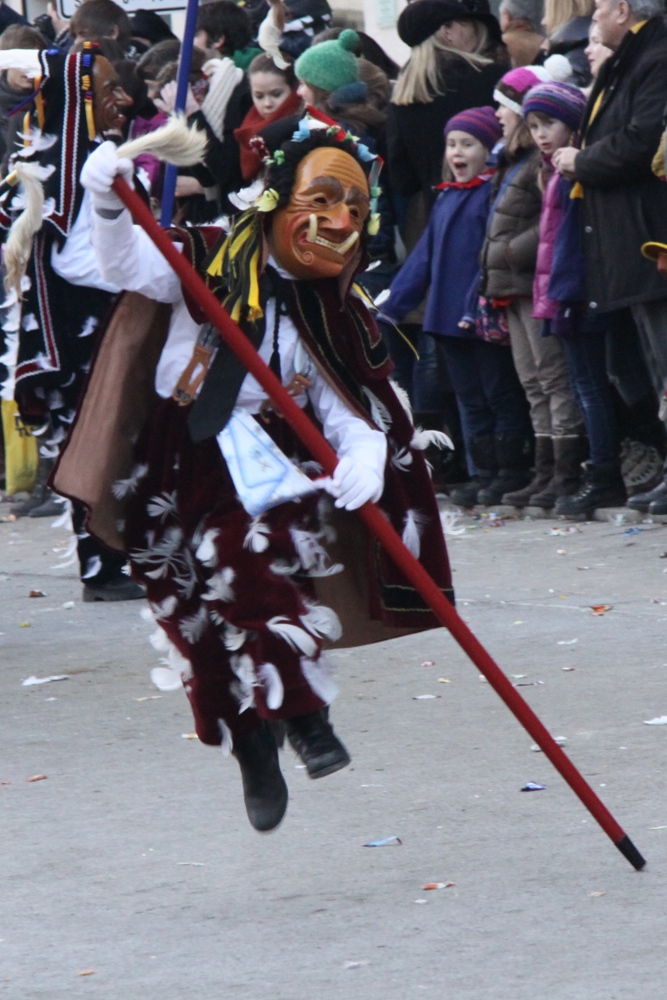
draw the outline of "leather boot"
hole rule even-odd
[[[245,805],[248,817],[253,827],[261,833],[274,829],[281,821],[286,811],[288,802],[288,790],[278,762],[278,752],[274,737],[263,722],[260,727],[245,735],[235,739],[232,753],[238,761],[241,772]]]
[[[637,494],[630,497],[627,502],[627,506],[632,509],[637,510],[643,513],[659,514],[661,515],[667,513],[667,461],[663,467],[663,479],[658,485],[648,492]]]
[[[496,437],[495,442],[498,471],[491,483],[478,492],[478,503],[482,505],[491,505],[499,503],[505,494],[522,490],[531,480],[531,472],[533,453],[531,442],[528,438],[521,436],[511,436],[504,435]]]
[[[40,455],[38,461],[37,477],[34,487],[26,500],[13,504],[9,511],[17,517],[30,516],[31,512],[37,509],[53,499],[55,495],[46,484],[54,465],[54,460]],[[54,516],[58,516],[64,510],[60,505]]]
[[[612,461],[595,465],[590,462],[585,463],[584,480],[582,487],[573,495],[560,497],[554,507],[554,514],[570,516],[579,515],[590,515],[597,508],[624,506],[627,499],[627,493],[620,469],[620,461],[617,459]]]
[[[554,456],[554,474],[552,479],[540,493],[536,493],[531,499],[531,505],[544,509],[552,509],[559,498],[574,495],[582,485],[583,471],[582,464],[588,453],[588,447],[586,438],[578,436],[553,438]]]
[[[323,777],[347,766],[352,761],[346,749],[336,736],[324,712],[315,712],[286,720],[287,737],[292,747],[306,766],[309,777],[314,779]]]
[[[511,505],[519,508],[523,508],[533,503],[532,499],[535,494],[541,494],[550,483],[554,474],[554,449],[552,437],[544,435],[537,435],[535,441],[535,473],[530,483],[522,489],[507,493],[502,498],[502,503]]]
[[[476,470],[469,482],[463,484],[449,493],[449,499],[453,503],[466,508],[473,507],[478,501],[478,494],[481,489],[489,486],[497,472],[497,464],[495,442],[493,435],[484,435],[469,440],[469,449],[471,458]]]

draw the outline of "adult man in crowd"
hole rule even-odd
[[[541,28],[541,20],[543,13],[543,0],[502,0],[499,10],[499,17],[503,41],[507,48],[513,67],[533,65],[537,60],[544,38]]]
[[[614,51],[602,67],[590,95],[582,129],[582,149],[562,148],[554,154],[554,165],[560,173],[581,183],[572,194],[583,193],[584,248],[587,303],[592,313],[606,313],[630,306],[640,332],[647,360],[661,395],[667,390],[667,284],[654,266],[640,255],[642,243],[658,240],[667,232],[667,189],[651,170],[651,163],[660,141],[667,90],[667,26],[663,18],[665,0],[596,0],[595,18],[601,43]],[[667,467],[664,482],[653,491],[633,498],[630,505],[654,513],[667,513]]]

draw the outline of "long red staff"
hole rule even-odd
[[[440,591],[436,584],[405,546],[399,536],[374,504],[368,502],[356,512],[403,573],[413,585],[523,726],[625,857],[638,871],[644,867],[645,860],[627,835],[528,705]],[[332,475],[338,462],[335,452],[305,415],[229,316],[211,291],[178,251],[169,237],[154,220],[150,211],[123,179],[117,176],[113,184],[113,189],[167,260],[195,301],[247,369],[258,381],[307,448],[328,474]]]

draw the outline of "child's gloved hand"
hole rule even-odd
[[[117,175],[121,177],[133,188],[133,164],[131,160],[118,157],[116,147],[112,141],[108,140],[100,145],[88,158],[83,167],[80,179],[83,186],[92,193],[94,207],[106,209],[121,209],[125,206],[112,189],[112,185]]]

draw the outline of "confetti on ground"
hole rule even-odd
[[[516,680],[519,680],[524,679],[528,676],[524,674],[512,674],[509,676]]]
[[[590,606],[593,612],[594,616],[600,616],[613,609],[613,605],[600,604],[602,605],[596,605]]]
[[[77,975],[80,977],[90,976],[95,974],[95,970],[89,969],[85,969],[78,972]]]
[[[624,537],[632,536],[641,533],[643,529],[640,527],[636,526],[627,529],[624,533]]]
[[[516,625],[520,625],[524,623],[523,620],[517,620],[512,624]]]
[[[658,830],[667,829],[667,825],[660,825],[662,826],[657,826],[649,827],[648,829],[653,831]],[[3,782],[7,784],[11,782]],[[2,784],[1,781],[0,784]]]
[[[567,640],[561,640],[556,643],[559,645],[572,645],[577,643],[578,642],[578,638],[573,638],[575,639]]]
[[[368,842],[367,842],[362,846],[366,847],[400,846],[403,842],[398,836],[391,836],[384,839]]]
[[[424,667],[430,667],[435,666],[435,661],[429,660],[427,660],[422,662],[421,666]]]
[[[553,737],[555,743],[559,746],[564,746],[567,742],[567,738],[563,736]],[[532,752],[542,752],[542,748],[537,744],[533,744],[530,748]]]
[[[28,594],[28,598],[42,598],[46,597],[46,593],[40,590],[31,590]]]
[[[432,694],[422,694],[424,695],[413,696],[413,700],[431,700],[435,699],[439,697]]]
[[[667,715],[662,715],[664,716],[657,717],[650,720],[645,720],[643,724],[652,725],[667,725]]]
[[[47,779],[47,775],[43,774],[37,774],[26,779],[26,783],[31,783],[41,781]]]
[[[184,866],[201,867],[205,866],[205,863],[197,862],[178,862],[177,865],[180,866]]]
[[[0,517],[0,523],[4,523],[15,522],[17,519],[17,515],[11,513],[5,516]]]
[[[512,685],[515,688],[531,686],[542,686],[546,683],[540,679],[535,681],[529,681],[519,682]]]
[[[606,891],[593,891],[589,893],[590,898],[591,897],[601,897],[605,895],[606,895]]]
[[[162,695],[152,695],[148,696],[143,696],[136,699],[134,699],[138,702],[143,702],[149,700],[156,700],[161,699]]]
[[[180,735],[182,739],[191,740],[198,740],[199,738],[197,734],[195,733],[184,733]]]
[[[348,960],[343,963],[343,968],[348,970],[360,968],[368,965],[371,963],[367,960]]]
[[[2,780],[1,782],[0,780],[0,785],[10,785],[13,783],[10,781]]]
[[[522,792],[529,792],[543,790],[547,789],[545,785],[530,781],[524,786],[519,790]]]
[[[416,905],[417,904],[426,904],[428,900],[424,899],[418,899],[414,901]]]
[[[75,605],[75,601],[67,601],[62,604],[62,608],[68,610],[74,609]]]
[[[451,680],[446,678],[440,677],[442,678],[438,678],[438,682],[440,683],[447,684],[451,683]]]
[[[567,550],[563,549],[557,549],[556,552],[556,554],[561,555],[563,555],[567,554]]]
[[[430,890],[437,890],[452,887],[456,885],[456,883],[451,881],[446,882],[433,882],[424,884],[422,887],[423,891]]]
[[[556,527],[552,527],[549,534],[553,536],[563,536],[572,534],[577,533],[581,530],[576,527],[572,525],[570,526]]]
[[[22,686],[31,686],[38,685],[70,679],[70,675],[51,675],[46,677],[40,678],[33,675],[29,677],[22,682]]]
[[[574,672],[576,668],[569,666],[565,666],[561,668],[561,669],[566,672]]]
[[[31,622],[27,621],[19,624],[20,629],[21,628],[26,628],[31,627]]]

